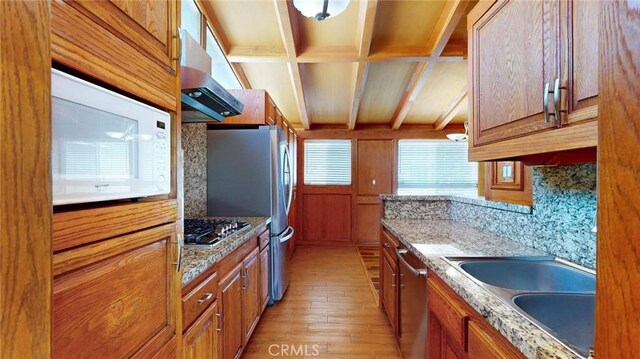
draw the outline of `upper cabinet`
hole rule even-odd
[[[551,116],[545,116],[545,100],[549,96],[548,92],[558,75],[558,39],[559,31],[556,19],[558,15],[557,4],[547,1],[503,1],[495,4],[474,24],[471,36],[472,46],[478,51],[473,51],[473,85],[475,90],[473,95],[474,127],[474,145],[480,145],[540,131],[555,126],[557,121]]]
[[[597,118],[597,48],[598,28],[591,25],[598,19],[598,3],[590,1],[563,0],[530,1],[499,0],[479,3],[468,16],[470,59],[469,63],[470,121],[472,134],[470,143],[469,158],[474,161],[523,158],[529,156],[593,147],[597,145],[597,124],[593,120]]]
[[[52,59],[67,66],[153,103],[168,110],[176,110],[177,106],[176,96],[180,83],[176,77],[179,51],[178,24],[177,18],[179,2],[172,1],[138,0],[120,0],[100,1],[82,0],[76,1],[60,0],[51,2],[51,41]]]
[[[563,63],[565,67],[563,73],[563,83],[568,84],[567,116],[565,123],[574,123],[597,118],[598,114],[597,102],[598,98],[598,25],[600,4],[596,1],[575,0],[562,2],[562,10],[563,18],[567,18],[566,29],[568,35],[565,40],[567,44],[563,48]]]

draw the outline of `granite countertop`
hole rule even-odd
[[[208,268],[239,247],[248,240],[259,233],[270,221],[270,217],[234,217],[241,221],[248,222],[249,226],[236,233],[233,234],[216,244],[212,248],[194,247],[184,247],[182,255],[182,284],[184,285],[202,273]],[[222,217],[203,217],[209,219],[227,219]]]
[[[487,290],[481,287],[441,257],[445,256],[535,256],[546,255],[545,253],[522,244],[504,239],[490,233],[450,220],[424,220],[382,219],[382,225],[443,280],[528,358],[534,359],[573,359],[580,358]]]

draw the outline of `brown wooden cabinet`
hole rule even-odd
[[[78,1],[62,0],[51,2],[51,51],[53,60],[142,98],[146,99],[165,109],[177,110],[176,92],[179,86],[177,75],[179,41],[177,31],[179,1],[140,1],[122,0],[100,1],[82,0]]]
[[[473,98],[473,123],[474,145],[480,145],[531,133],[556,126],[556,120],[545,117],[544,109],[545,85],[552,89],[558,74],[558,52],[559,28],[557,24],[558,10],[558,1],[498,1],[474,24],[470,34],[474,48],[472,60]]]
[[[524,358],[523,354],[519,351],[498,332],[487,323],[485,319],[448,286],[445,282],[431,271],[427,280],[428,333],[428,351],[430,359],[469,358],[478,359],[501,358],[508,359]]]
[[[397,336],[399,328],[399,306],[398,287],[399,283],[398,268],[398,264],[395,251],[399,244],[396,239],[391,236],[384,230],[381,231],[380,266],[380,296],[382,305],[394,332]]]
[[[175,347],[179,297],[180,276],[176,269],[177,244],[174,224],[168,224],[68,250],[54,255],[53,312],[53,356],[57,358],[96,357],[150,357],[160,351],[175,352],[175,348],[167,348],[167,343],[173,342]]]
[[[598,114],[598,47],[599,27],[594,25],[599,22],[600,4],[596,1],[564,0],[561,4],[561,18],[566,19],[564,24],[567,35],[563,40],[567,42],[562,48],[563,79],[562,84],[568,84],[567,116],[564,121],[569,124],[597,118]]]
[[[260,274],[259,251],[259,247],[257,247],[243,260],[243,284],[242,303],[243,313],[242,317],[243,325],[243,344],[246,346],[253,331],[258,322],[261,312],[262,304],[259,293],[262,286]]]
[[[218,297],[220,307],[222,314],[222,326],[220,343],[222,347],[222,359],[234,359],[239,357],[243,346],[243,332],[242,313],[243,291],[243,263],[239,263],[220,281]]]
[[[218,304],[215,300],[184,334],[183,341],[183,359],[217,359],[220,347],[218,343],[218,332],[221,330],[219,320],[219,309]]]
[[[230,89],[229,92],[241,102],[245,105],[242,114],[227,118],[222,122],[211,122],[214,126],[237,125],[278,125],[277,118],[279,111],[266,90],[258,89]]]
[[[268,245],[260,251],[260,289],[259,293],[260,301],[261,311],[264,311],[269,301],[270,295],[270,249]]]
[[[473,161],[508,159],[524,159],[530,164],[546,164],[550,153],[567,155],[565,160],[554,156],[555,163],[569,162],[572,154],[565,151],[580,150],[597,146],[597,125],[593,120],[597,118],[597,51],[598,29],[592,25],[598,17],[598,2],[571,0],[534,1],[496,0],[479,3],[469,15],[470,84],[469,88],[471,133],[469,159]],[[588,160],[596,160],[592,154]]]
[[[485,162],[485,188],[484,195],[487,200],[527,205],[533,205],[532,186],[532,172],[531,168],[518,161],[499,161],[495,162]]]

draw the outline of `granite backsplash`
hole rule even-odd
[[[449,219],[489,231],[505,238],[521,243],[582,265],[595,270],[596,246],[596,235],[590,231],[596,211],[596,182],[597,168],[595,164],[580,164],[582,165],[539,167],[533,168],[533,207],[492,202],[479,198],[472,198],[453,196],[381,196],[385,201],[384,216],[390,219]]]
[[[182,147],[184,150],[184,215],[186,219],[199,218],[207,216],[207,124],[201,123],[182,123]]]

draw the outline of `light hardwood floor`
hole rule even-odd
[[[290,284],[284,299],[276,305],[266,309],[243,355],[243,359],[264,358],[311,358],[356,359],[365,358],[376,359],[399,358],[398,351],[392,331],[382,311],[377,307],[355,247],[332,248],[328,247],[298,247],[292,259]],[[290,349],[285,353],[284,348]]]

